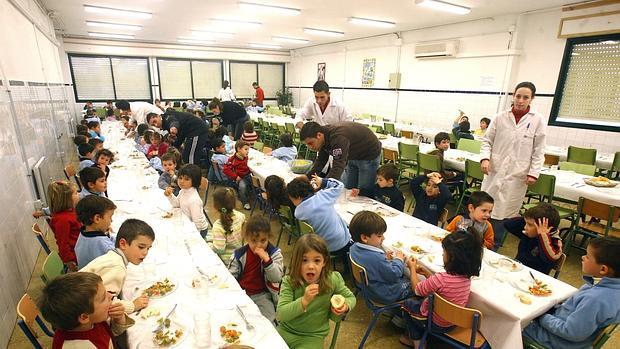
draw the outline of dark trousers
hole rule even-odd
[[[200,165],[200,161],[203,156],[205,146],[208,141],[208,136],[206,133],[198,136],[192,137],[187,137],[184,142],[184,147],[182,155],[183,160],[185,163],[192,164]]]
[[[228,131],[233,133],[234,139],[235,141],[241,139],[241,137],[244,131],[244,124],[249,120],[249,116],[246,115],[243,119],[238,119],[235,123],[231,124],[227,124],[225,125]]]

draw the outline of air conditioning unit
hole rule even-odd
[[[434,58],[449,57],[453,57],[457,54],[459,42],[455,40],[454,41],[450,41],[430,43],[420,43],[415,45],[415,51],[414,56],[418,59]]]

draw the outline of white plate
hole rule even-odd
[[[166,279],[168,279],[173,286],[172,290],[163,295],[159,295],[149,296],[150,299],[159,299],[165,297],[166,297],[175,291],[178,287],[178,282],[172,278],[168,277],[168,278],[162,278],[158,280],[154,281],[151,281],[146,283],[141,286],[139,292],[135,294],[143,294],[145,290],[156,283],[156,282],[163,281]]]
[[[529,287],[534,285],[534,282],[530,279],[532,278],[522,278],[514,280],[511,283],[514,287],[524,292],[529,295],[532,295],[538,297],[548,297],[552,295],[553,295],[553,291],[547,283],[547,288],[552,291],[551,292],[551,293],[547,295],[537,295],[530,292]]]
[[[490,266],[501,270],[507,272],[518,272],[523,270],[523,265],[517,261],[504,257],[499,257],[501,258],[496,258],[484,259],[486,263]]]
[[[156,344],[154,337],[156,335],[149,330],[147,334],[144,335],[144,339],[136,345],[136,349],[150,349],[171,348],[175,348],[180,346],[185,340],[189,335],[189,327],[186,325],[171,317],[171,324],[168,330],[173,330],[181,329],[183,332],[182,336],[178,339],[176,343],[166,346]]]
[[[253,344],[252,341],[256,336],[257,333],[256,324],[254,324],[255,327],[251,330],[247,330],[245,323],[236,312],[230,312],[230,315],[218,316],[216,321],[212,318],[211,322],[212,330],[212,344],[221,345],[233,344],[225,341],[220,332],[220,327],[224,326],[228,329],[234,329],[241,332],[240,338],[237,344],[244,344],[248,345]],[[255,318],[246,314],[248,321],[252,322]],[[232,323],[236,324],[238,326],[228,326]]]

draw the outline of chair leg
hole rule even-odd
[[[282,226],[279,233],[277,241],[275,246],[278,247],[279,247],[279,245],[281,238],[284,228],[284,226]]]
[[[26,324],[23,321],[19,320],[18,324],[35,349],[43,349],[42,347],[36,338],[33,334],[28,328]]]
[[[369,336],[370,333],[376,322],[377,321],[380,314],[380,312],[374,313],[373,311],[373,317],[370,322],[366,331],[358,347],[358,349],[360,349],[364,347],[365,342]]]

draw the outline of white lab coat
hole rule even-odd
[[[334,124],[346,121],[353,121],[353,117],[349,109],[340,101],[330,96],[330,101],[323,114],[314,96],[311,96],[305,103],[302,108],[297,111],[295,119],[296,121],[314,121],[321,125]]]
[[[220,89],[218,96],[218,99],[221,101],[233,101],[236,99],[231,88],[229,87],[225,88],[227,89]]]
[[[131,116],[137,121],[138,125],[146,122],[146,116],[150,113],[155,113],[159,115],[163,114],[163,111],[154,105],[146,102],[130,102]]]
[[[544,162],[544,154],[546,130],[546,123],[544,117],[535,111],[531,111],[522,117],[518,125],[510,109],[499,113],[493,119],[482,140],[481,153],[481,159],[490,159],[490,172],[484,178],[481,189],[491,195],[495,201],[492,213],[492,218],[497,219],[509,218],[518,216],[527,188],[526,180],[528,175],[537,178]]]

